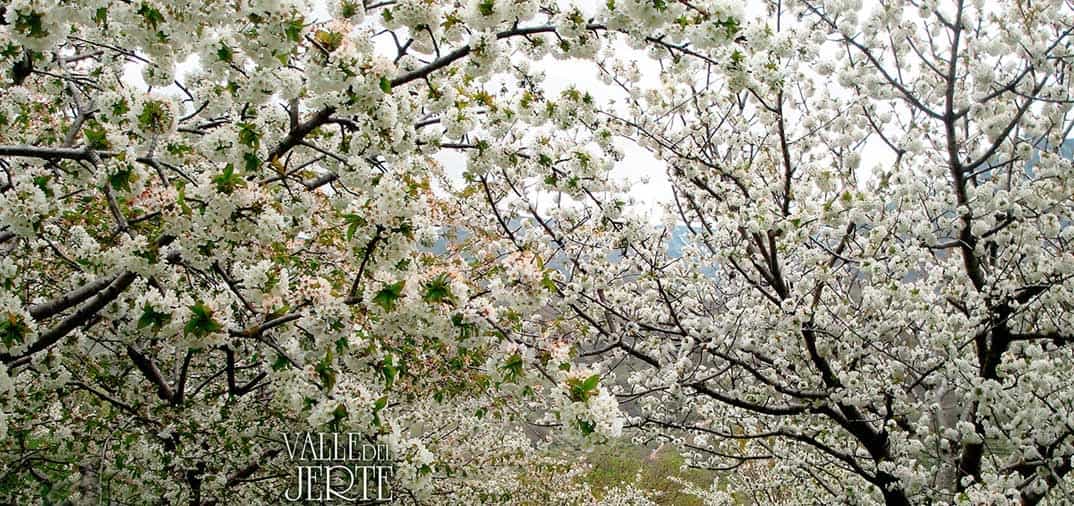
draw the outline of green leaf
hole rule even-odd
[[[212,181],[215,183],[217,191],[226,194],[230,194],[237,188],[244,184],[244,180],[235,173],[234,166],[229,163],[225,167],[221,174],[213,177]]]
[[[414,229],[412,224],[408,221],[397,227],[392,228],[390,232],[402,234],[409,239],[414,239],[413,233]]]
[[[331,351],[328,351],[321,361],[316,365],[315,370],[317,372],[322,384],[324,391],[328,392],[333,388],[336,383],[337,377],[335,372],[332,367],[333,359],[333,355]]]
[[[249,173],[252,173],[258,170],[261,166],[261,160],[255,155],[251,153],[243,153],[244,165],[244,170]]]
[[[516,353],[509,357],[505,363],[501,368],[505,373],[505,379],[508,381],[514,381],[521,377],[524,363],[520,354]]]
[[[161,133],[169,126],[170,120],[170,113],[163,101],[155,100],[147,100],[143,105],[141,112],[137,115],[137,120],[140,127],[148,132]]]
[[[109,176],[109,182],[112,188],[117,191],[122,190],[128,192],[132,190],[130,185],[133,173],[132,169],[129,165],[125,168],[117,171]]]
[[[583,420],[578,419],[578,426],[583,435],[587,436],[595,432],[595,425],[591,422]]]
[[[98,25],[105,27],[107,27],[107,16],[108,10],[104,7],[100,7],[95,10],[94,15],[92,19]]]
[[[181,210],[184,215],[189,215],[192,213],[192,209],[189,206],[186,201],[185,194],[185,181],[179,181],[177,184],[178,188],[177,193],[177,202],[179,205]]]
[[[449,304],[453,304],[454,296],[451,291],[449,277],[443,273],[428,282],[423,287],[423,293],[422,297],[424,301],[431,303],[437,303],[444,302]]]
[[[494,12],[494,7],[495,3],[494,0],[482,0],[478,5],[478,9],[480,13],[484,16],[491,16]]]
[[[343,18],[350,18],[356,16],[359,12],[358,7],[359,3],[345,0],[341,3],[340,8],[340,12]]]
[[[10,347],[23,342],[25,337],[29,334],[30,330],[29,326],[24,322],[21,316],[9,313],[3,321],[0,321],[0,339],[6,346]]]
[[[281,371],[286,369],[293,364],[285,356],[281,354],[277,354],[275,361],[273,362],[271,366],[274,371]]]
[[[394,309],[397,301],[402,297],[402,293],[405,283],[405,279],[385,286],[373,297],[373,302],[378,305],[386,311],[390,311]]]
[[[452,315],[451,320],[453,326],[459,329],[459,339],[467,339],[477,335],[477,325],[474,323],[468,322],[463,318],[462,314],[457,313]]]
[[[386,395],[377,399],[374,403],[373,409],[372,411],[374,420],[374,424],[379,427],[382,425],[382,421],[379,416],[379,412],[386,408],[388,402],[388,398]]]
[[[226,43],[221,43],[220,47],[218,48],[216,53],[217,57],[220,61],[228,62],[232,62],[234,58],[234,52]]]
[[[222,330],[223,326],[212,317],[213,311],[201,301],[189,307],[193,314],[191,319],[187,323],[184,328],[184,334],[193,334],[198,337],[203,337]]]
[[[732,52],[731,56],[732,68],[738,68],[742,63],[746,59],[743,53],[736,49]]]
[[[599,383],[600,376],[595,374],[583,380],[576,378],[568,378],[567,383],[569,390],[569,397],[572,401],[579,402],[585,402],[591,397]]]
[[[599,385],[600,375],[594,374],[586,379],[582,384],[582,389],[588,392],[593,390]]]
[[[151,326],[153,331],[158,331],[170,322],[172,318],[171,314],[156,311],[151,305],[145,304],[143,307],[143,312],[139,319],[137,324],[139,329]]]
[[[542,273],[541,286],[550,292],[556,292],[557,288],[555,282],[551,279],[550,275],[550,271],[546,271]]]
[[[148,27],[155,31],[157,30],[158,26],[164,22],[164,16],[159,10],[147,3],[142,2],[137,13],[142,16],[145,23]]]
[[[319,30],[314,35],[314,40],[324,48],[329,53],[333,52],[341,46],[344,38],[342,33],[323,30]]]
[[[394,383],[395,379],[397,378],[398,370],[393,363],[392,355],[388,355],[383,360],[381,366],[381,372],[385,378],[386,388],[390,389]]]
[[[302,32],[304,28],[304,17],[299,16],[288,23],[285,27],[285,33],[288,40],[296,43],[300,41]]]
[[[23,54],[23,50],[21,46],[9,42],[9,43],[0,50],[0,56],[7,58],[13,58]]]
[[[121,116],[129,112],[129,105],[126,99],[123,98],[113,104],[112,108],[112,112],[113,116]]]
[[[238,124],[239,130],[239,142],[244,145],[256,149],[260,146],[260,134],[256,129],[255,125],[248,122],[242,122]]]
[[[107,138],[107,133],[105,128],[102,124],[95,120],[91,120],[86,122],[83,128],[83,134],[86,139],[88,148],[95,150],[106,150],[111,149],[111,144]]]
[[[732,37],[740,31],[740,26],[739,21],[733,17],[729,17],[721,21],[717,21],[716,24],[722,27],[729,38]]]
[[[41,175],[35,176],[33,178],[34,185],[38,187],[47,197],[52,197],[54,194],[52,190],[48,185],[49,181],[51,180],[52,176],[48,175]]]
[[[32,38],[42,38],[47,36],[49,32],[43,28],[43,13],[36,12],[24,13],[24,11],[18,10],[16,12],[15,27],[16,31],[20,32]]]
[[[379,86],[382,91],[387,94],[390,94],[392,90],[392,85],[390,80],[386,77],[381,77],[379,82]]]
[[[347,418],[348,412],[344,403],[339,403],[333,411],[333,416],[332,420],[328,423],[329,427],[334,431],[339,431],[340,425],[341,422]]]
[[[347,214],[343,216],[348,226],[346,236],[347,241],[351,241],[358,228],[367,225],[367,221],[361,216],[354,214]]]

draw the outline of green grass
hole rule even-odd
[[[634,484],[641,489],[654,492],[653,497],[658,504],[670,506],[699,506],[703,504],[697,497],[684,493],[682,485],[669,478],[674,477],[693,483],[706,490],[718,476],[710,471],[695,469],[680,469],[685,460],[672,447],[665,447],[654,453],[652,450],[623,443],[612,443],[596,448],[586,458],[592,468],[583,478],[599,500],[608,489],[625,484]],[[640,472],[640,479],[635,483],[635,479]]]

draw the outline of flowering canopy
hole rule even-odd
[[[527,0],[427,1],[16,1],[5,4],[0,32],[0,169],[0,443],[4,500],[212,503],[279,499],[287,464],[278,434],[306,430],[354,431],[389,446],[397,459],[394,486],[401,501],[515,502],[526,486],[502,465],[525,460],[541,468],[529,440],[503,420],[539,422],[585,442],[631,433],[669,439],[697,465],[740,470],[736,498],[722,488],[695,491],[712,504],[743,499],[791,503],[1036,503],[1062,495],[1074,452],[1070,369],[1074,171],[1064,152],[1071,124],[1070,50],[1074,8],[1067,2],[861,2],[834,0],[764,1],[746,11],[722,0],[570,2]],[[672,191],[661,227],[635,205],[619,174],[625,143],[643,148],[665,167]],[[586,59],[622,100],[607,102],[580,82],[551,94],[538,71],[543,58]],[[464,182],[452,181],[434,156],[448,149],[466,154]],[[641,58],[655,63],[657,86],[647,86]],[[566,490],[554,502],[586,501]]]
[[[475,132],[503,132],[546,117],[518,104],[541,91],[526,69],[536,57],[592,58],[607,38],[680,45],[683,29],[704,32],[713,19],[674,20],[643,4],[608,5],[594,12],[536,0],[400,1],[81,1],[18,0],[1,8],[0,66],[4,71],[0,116],[0,248],[0,439],[4,456],[0,487],[5,501],[211,502],[280,498],[281,432],[328,429],[360,433],[389,446],[396,459],[396,495],[417,502],[448,489],[462,505],[511,492],[498,463],[529,446],[519,433],[490,428],[482,420],[520,409],[511,399],[535,393],[532,383],[545,381],[563,407],[550,407],[589,435],[615,436],[622,428],[615,401],[594,375],[523,379],[523,353],[490,323],[492,313],[536,307],[540,298],[525,294],[487,302],[509,288],[489,285],[483,271],[529,267],[531,256],[507,264],[485,257],[436,254],[430,249],[459,214],[433,191],[444,175],[432,155],[444,149],[467,149]],[[482,482],[465,465],[490,472]]]
[[[1074,280],[1074,179],[1068,143],[1072,97],[1070,71],[1074,9],[1069,2],[877,2],[806,0],[768,3],[765,15],[726,28],[742,40],[707,54],[652,53],[661,61],[660,87],[643,93],[620,69],[631,63],[608,57],[599,65],[606,79],[629,94],[625,103],[576,107],[571,132],[537,144],[508,136],[470,161],[478,189],[468,202],[477,219],[484,206],[496,210],[482,225],[501,230],[504,244],[563,267],[544,276],[561,333],[622,403],[631,407],[628,429],[674,441],[697,465],[741,471],[728,476],[734,486],[696,492],[717,505],[750,498],[761,503],[1006,504],[1064,500],[1074,453],[1071,378]],[[621,153],[617,137],[629,137],[665,164],[673,192],[662,227],[635,212],[609,166]],[[530,152],[532,163],[506,164],[512,154]],[[689,18],[690,4],[673,7]]]

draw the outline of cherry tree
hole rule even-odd
[[[610,11],[627,18],[625,31],[643,30],[644,19],[683,20],[651,44],[633,44],[659,65],[659,86],[646,90],[637,62],[620,51],[602,51],[595,60],[604,79],[626,97],[611,104],[573,87],[559,97],[524,96],[520,105],[528,115],[555,109],[546,122],[526,132],[505,132],[470,154],[468,184],[457,195],[472,227],[500,237],[482,248],[522,256],[535,271],[526,277],[511,269],[501,278],[547,298],[552,309],[528,315],[497,315],[515,323],[507,332],[534,348],[525,365],[537,375],[581,369],[596,374],[629,416],[625,430],[641,440],[661,439],[675,443],[694,465],[728,471],[729,485],[694,491],[711,503],[860,504],[1064,504],[1071,500],[1074,399],[1071,383],[1074,280],[1074,171],[1070,159],[1073,5],[1069,2],[897,1],[791,0],[764,3],[754,17],[717,4],[614,2]],[[617,169],[631,143],[653,155],[672,188],[661,222],[635,204]],[[567,424],[559,411],[545,420]]]
[[[533,489],[504,463],[569,482],[572,473],[544,463],[510,420],[556,426],[583,444],[629,433],[673,441],[695,465],[728,470],[733,489],[696,490],[709,501],[947,503],[1062,502],[1072,457],[1070,371],[1072,240],[1068,57],[1074,10],[1069,3],[779,1],[749,6],[719,1],[544,2],[516,0],[357,2],[55,2],[20,0],[4,5],[0,44],[5,83],[0,104],[0,362],[1,489],[7,501],[211,502],[279,499],[289,478],[279,433],[308,430],[357,432],[390,447],[396,459],[395,493],[401,502],[510,502]],[[635,205],[616,168],[626,165],[624,142],[646,149],[663,166],[672,191],[661,226]],[[620,98],[612,103],[576,85],[550,93],[538,70],[544,57],[586,59]],[[447,149],[465,154],[462,183],[449,179],[435,156]],[[548,501],[585,502],[587,493],[564,488]],[[644,60],[657,65],[658,86],[648,86]],[[645,502],[626,489],[621,502]]]
[[[552,345],[515,340],[514,329],[544,306],[546,294],[519,285],[547,280],[533,255],[469,247],[481,234],[445,240],[470,218],[438,189],[452,187],[435,155],[445,150],[490,154],[494,138],[552,121],[570,126],[588,107],[580,94],[551,103],[529,66],[544,57],[592,59],[607,43],[657,47],[678,54],[704,55],[729,42],[735,20],[727,13],[678,18],[666,16],[666,2],[583,5],[527,0],[424,1],[74,1],[18,0],[4,4],[0,34],[0,170],[0,497],[9,502],[189,503],[274,502],[284,494],[292,471],[279,435],[291,431],[355,432],[390,448],[395,463],[394,495],[400,503],[510,501],[527,488],[511,470],[534,465],[567,482],[572,471],[543,465],[517,427],[502,425],[534,401],[582,441],[614,437],[623,429],[617,401],[596,373],[565,367],[547,375],[527,374],[537,355]],[[519,155],[498,160],[510,171],[542,160]],[[556,156],[575,150],[569,140],[557,140]],[[680,36],[687,29],[706,41],[698,47]]]

